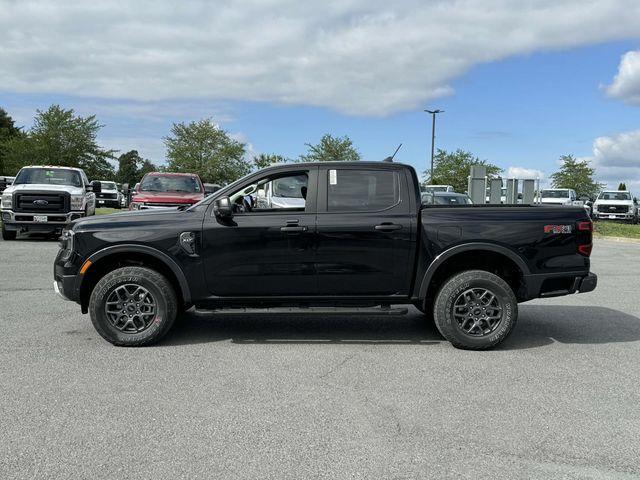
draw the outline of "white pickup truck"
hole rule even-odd
[[[18,232],[61,233],[64,227],[77,218],[95,214],[96,200],[95,194],[100,192],[101,186],[99,182],[90,183],[84,171],[78,168],[55,166],[26,166],[19,171],[13,183],[2,192],[1,200],[2,236],[4,240],[14,240]]]
[[[593,206],[593,218],[601,220],[608,219],[626,221],[632,223],[638,223],[638,212],[637,199],[633,197],[629,191],[605,190],[599,194]]]

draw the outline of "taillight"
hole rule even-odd
[[[578,252],[583,255],[589,257],[592,251],[593,246],[590,242],[590,244],[584,245],[579,245],[578,248]]]
[[[592,231],[593,229],[593,223],[590,221],[580,221],[582,222],[578,222],[577,227],[579,231]]]
[[[577,223],[578,236],[577,234],[578,252],[582,255],[589,257],[592,251],[593,246],[592,242],[592,238],[593,224],[591,221],[581,221]]]

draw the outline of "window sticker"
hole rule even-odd
[[[330,185],[337,185],[337,170],[331,169],[333,170],[329,170],[329,181]]]

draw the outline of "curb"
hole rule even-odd
[[[599,241],[602,240],[606,240],[616,242],[625,243],[640,244],[640,239],[636,238],[622,237],[610,236],[594,235],[594,239]]]

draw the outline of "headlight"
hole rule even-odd
[[[628,211],[630,212],[634,212],[634,207],[635,206],[631,205],[628,207]]]
[[[598,211],[598,206],[594,204],[593,207],[594,214],[595,213],[599,212]]]
[[[73,251],[74,245],[74,231],[64,229],[61,236],[59,242],[60,249],[66,252],[63,258],[69,258]]]
[[[71,200],[70,204],[71,210],[83,210],[83,204],[84,196],[82,195],[71,195]]]
[[[1,204],[2,208],[9,209],[13,208],[12,207],[12,194],[10,193],[4,194],[3,192],[1,199]]]

